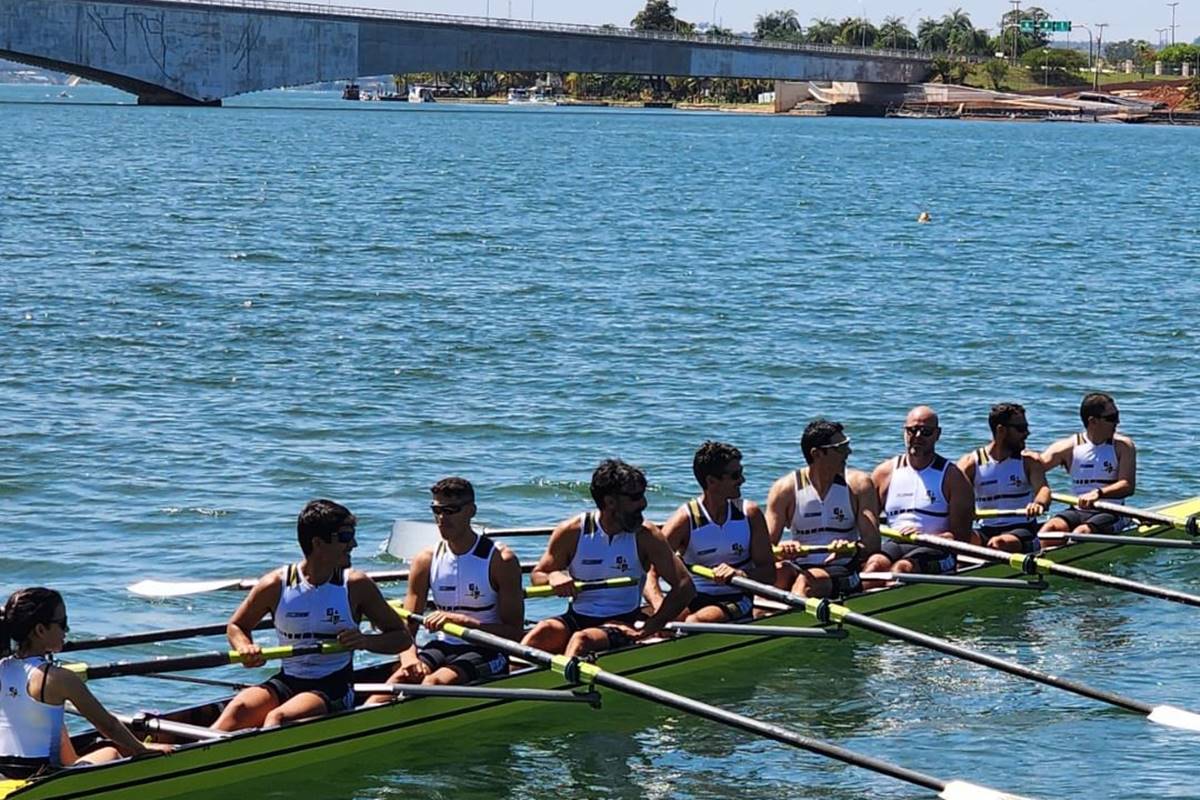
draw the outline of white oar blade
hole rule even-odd
[[[241,579],[224,580],[196,581],[180,581],[172,582],[153,580],[144,580],[128,586],[127,590],[136,595],[155,598],[163,598],[185,596],[240,587]]]
[[[963,781],[951,781],[946,784],[944,790],[937,796],[943,800],[1033,800],[1026,797],[1007,793],[986,787],[973,784]]]
[[[1161,705],[1154,708],[1147,718],[1153,722],[1167,726],[1196,732],[1200,732],[1200,715],[1183,709],[1168,705]]]
[[[394,520],[392,531],[387,542],[385,549],[390,556],[402,561],[411,561],[414,556],[426,548],[434,546],[440,538],[440,534],[436,525],[432,523],[403,520]]]

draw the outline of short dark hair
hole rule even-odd
[[[1022,405],[1016,403],[1006,402],[1002,402],[992,406],[988,419],[990,430],[994,435],[999,425],[1010,426],[1015,417],[1025,415],[1026,411]]]
[[[742,459],[742,454],[739,449],[732,445],[712,440],[708,440],[703,443],[694,454],[693,465],[693,473],[701,488],[706,488],[706,477],[720,477],[729,463]]]
[[[1089,418],[1099,416],[1110,402],[1115,405],[1115,401],[1109,394],[1100,392],[1094,392],[1085,395],[1081,403],[1080,410],[1080,414],[1081,420],[1085,426]]]
[[[50,624],[59,605],[65,605],[59,592],[43,587],[29,587],[14,592],[0,610],[0,657],[12,653],[11,642],[24,643],[37,624]]]
[[[593,499],[598,508],[603,508],[603,498],[617,494],[637,494],[645,491],[648,483],[642,470],[619,459],[606,459],[596,468],[591,479],[590,490]]]
[[[811,464],[813,460],[813,450],[828,445],[845,438],[844,428],[841,423],[822,418],[816,418],[807,425],[802,435],[801,442],[801,449],[806,462]]]
[[[432,495],[451,497],[473,503],[475,499],[475,493],[472,485],[467,479],[456,476],[450,476],[441,479],[431,486],[429,490]]]
[[[302,552],[307,556],[312,552],[312,541],[315,536],[331,542],[336,533],[347,524],[356,525],[357,518],[344,506],[329,499],[315,499],[308,502],[299,514],[297,522],[297,536]]]

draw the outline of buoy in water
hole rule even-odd
[[[921,211],[917,218],[917,222],[921,224],[926,224],[931,222],[932,220],[931,216],[928,211]]]

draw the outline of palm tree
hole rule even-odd
[[[841,29],[837,38],[837,43],[849,46],[856,46],[869,47],[874,45],[878,32],[874,25],[868,20],[864,18],[845,18],[841,24]]]
[[[930,18],[924,18],[918,23],[917,38],[919,50],[930,52],[941,52],[947,49],[948,43],[945,29],[940,21]]]
[[[805,37],[806,42],[814,44],[832,44],[840,32],[840,26],[829,18],[821,18],[812,20]]]
[[[881,47],[890,47],[894,49],[912,49],[916,47],[916,39],[907,27],[903,18],[896,16],[886,17],[878,32],[876,44]]]

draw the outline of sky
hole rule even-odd
[[[956,6],[969,13],[976,26],[996,30],[1001,14],[1012,7],[1007,0],[866,0],[859,2],[822,0],[673,0],[680,18],[693,22],[714,21],[736,31],[751,30],[756,16],[778,9],[794,8],[805,26],[814,17],[866,16],[877,23],[887,16],[898,16],[907,19],[912,29],[923,16],[939,17]],[[431,13],[510,17],[530,20],[531,11],[538,21],[627,25],[646,0],[415,0],[333,0],[335,4]],[[1099,22],[1110,23],[1103,33],[1106,41],[1134,38],[1157,44],[1161,39],[1157,29],[1171,26],[1171,9],[1162,0],[1053,0],[1040,5],[1056,19],[1065,19],[1091,26]],[[1181,0],[1176,9],[1176,42],[1190,42],[1200,35],[1200,0]],[[1073,40],[1086,41],[1087,32],[1078,28],[1070,35]],[[1170,30],[1161,35],[1170,43]]]

